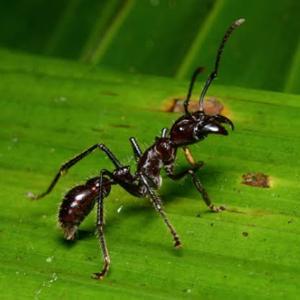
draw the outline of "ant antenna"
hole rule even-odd
[[[199,101],[199,110],[202,111],[204,110],[204,97],[209,87],[213,80],[217,77],[219,65],[221,57],[225,44],[230,36],[234,30],[242,24],[243,24],[245,20],[244,18],[241,18],[233,22],[227,30],[224,36],[218,49],[215,63],[215,67],[211,74],[209,76],[201,93],[201,95]]]
[[[194,72],[192,76],[188,92],[186,100],[184,102],[183,107],[184,105],[185,114],[189,114],[188,107],[190,99],[192,93],[193,87],[198,75],[204,70],[204,67],[198,67]]]

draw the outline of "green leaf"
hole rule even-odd
[[[70,171],[47,198],[36,202],[28,201],[26,192],[41,192],[46,188],[61,163],[96,142],[105,143],[122,162],[134,165],[128,138],[135,135],[143,149],[151,145],[163,126],[169,127],[179,115],[162,111],[170,99],[185,95],[188,83],[165,78],[118,73],[102,67],[97,68],[70,62],[18,54],[0,49],[1,64],[0,69],[0,116],[1,128],[0,151],[1,200],[0,205],[1,224],[0,231],[0,277],[1,299],[91,298],[116,299],[162,299],[169,298],[256,299],[277,298],[296,299],[299,294],[300,267],[299,186],[299,156],[300,96],[213,85],[208,95],[217,97],[223,104],[237,128],[228,137],[212,136],[191,148],[195,158],[205,161],[205,166],[198,174],[215,203],[226,205],[227,211],[218,214],[210,213],[189,180],[174,182],[164,178],[164,185],[160,192],[167,214],[183,241],[183,247],[180,251],[173,249],[172,240],[161,219],[146,200],[135,198],[115,186],[105,202],[106,220],[105,232],[112,261],[111,269],[107,278],[100,282],[91,279],[90,274],[101,269],[102,260],[97,239],[94,235],[95,212],[82,224],[78,241],[73,244],[65,242],[57,226],[57,208],[65,192],[88,177],[98,175],[101,168],[113,169],[111,163],[100,153],[95,153]],[[243,173],[262,172],[270,176],[271,188],[255,188],[241,184]],[[177,168],[186,166],[179,152]]]

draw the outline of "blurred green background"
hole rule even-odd
[[[300,47],[299,40],[300,18],[300,2],[296,0],[253,0],[249,1],[229,0],[103,0],[55,0],[51,1],[29,0],[17,0],[13,1],[1,1],[0,10],[0,46],[40,54],[82,61],[93,64],[99,64],[127,72],[134,72],[188,79],[195,66],[200,65],[210,68],[213,62],[217,45],[227,25],[238,17],[245,17],[247,21],[239,33],[234,35],[225,49],[231,55],[225,55],[222,64],[222,74],[218,83],[293,93],[300,93],[300,83],[297,79],[300,74]]]

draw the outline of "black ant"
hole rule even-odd
[[[228,124],[233,129],[233,123],[226,117],[218,114],[212,116],[205,114],[203,105],[204,97],[210,85],[217,75],[221,56],[224,46],[232,31],[243,23],[245,19],[237,19],[227,30],[218,49],[214,69],[208,78],[201,93],[199,101],[199,110],[193,113],[189,112],[188,107],[194,84],[202,68],[197,68],[193,74],[186,99],[184,103],[185,114],[175,121],[169,132],[165,127],[162,131],[161,137],[157,137],[154,143],[143,154],[135,138],[130,139],[137,165],[137,171],[132,175],[129,166],[123,166],[110,150],[104,144],[95,144],[70,160],[63,164],[46,191],[39,195],[29,195],[33,199],[39,199],[50,193],[60,178],[64,174],[74,165],[97,149],[103,151],[116,167],[112,172],[102,168],[99,175],[88,180],[85,184],[74,187],[65,195],[59,210],[59,221],[67,240],[73,240],[80,224],[97,203],[97,231],[104,259],[104,264],[102,270],[94,274],[94,278],[101,279],[107,274],[110,264],[110,259],[104,235],[104,198],[108,196],[112,185],[118,184],[128,192],[137,197],[144,197],[148,198],[169,229],[173,237],[175,247],[179,248],[181,244],[180,238],[165,214],[160,196],[156,192],[163,182],[160,174],[162,167],[166,172],[167,176],[175,181],[187,175],[191,176],[193,184],[201,195],[205,203],[212,211],[217,212],[226,208],[213,205],[207,193],[195,172],[202,166],[203,162],[195,163],[187,146],[201,141],[209,134],[229,135],[227,131],[222,124]],[[174,164],[178,148],[183,148],[187,159],[192,166],[177,174],[174,173]]]

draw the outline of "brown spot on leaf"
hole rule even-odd
[[[120,94],[110,91],[101,91],[101,94],[111,96],[117,96]]]
[[[269,188],[270,186],[269,180],[269,176],[265,174],[258,172],[250,172],[252,173],[247,173],[243,175],[242,176],[243,179],[242,184],[243,184],[255,187]]]
[[[242,232],[242,234],[244,237],[248,237],[249,233],[247,232]]]
[[[126,124],[110,124],[111,127],[118,128],[132,128],[133,126]]]
[[[224,109],[224,105],[222,104],[220,100],[215,97],[206,97],[204,103],[204,110],[206,114],[211,115],[215,115],[220,114],[222,113]],[[165,107],[164,111],[169,112],[184,112],[184,108],[183,104],[184,102],[184,98],[182,97],[178,97],[180,98],[175,98],[168,102],[166,106]],[[189,104],[189,111],[194,112],[198,110],[199,110],[199,101],[195,100],[191,100]]]

